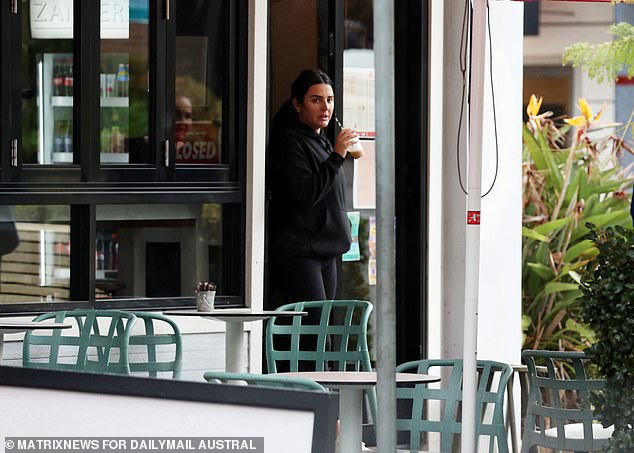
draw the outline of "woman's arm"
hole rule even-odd
[[[312,151],[299,141],[293,137],[286,136],[280,144],[284,152],[277,154],[278,158],[284,161],[280,163],[282,170],[282,177],[284,177],[290,192],[288,195],[296,200],[305,207],[314,207],[331,190],[339,170],[345,159],[338,152],[331,152],[326,160],[317,165],[317,174],[313,172],[315,161]]]

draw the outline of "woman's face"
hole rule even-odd
[[[332,87],[328,84],[324,83],[320,83],[311,86],[305,94],[302,103],[293,97],[293,105],[300,121],[319,133],[321,129],[327,127],[334,109],[334,95]]]
[[[187,97],[181,95],[176,97],[175,106],[175,137],[177,142],[181,142],[184,141],[187,134],[192,127],[192,105],[190,101]]]

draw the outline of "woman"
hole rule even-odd
[[[174,131],[177,151],[181,149],[185,144],[186,139],[189,132],[192,128],[193,120],[193,108],[190,99],[184,95],[180,94],[176,96],[175,103],[175,108]]]
[[[270,211],[269,255],[271,259],[271,279],[272,289],[282,295],[282,300],[269,300],[269,308],[297,301],[334,299],[337,287],[337,257],[349,249],[351,241],[350,223],[346,214],[345,195],[345,176],[342,167],[349,146],[359,138],[354,130],[344,129],[339,132],[333,147],[327,138],[325,130],[332,118],[334,107],[333,83],[327,74],[319,70],[303,70],[291,86],[291,99],[284,104],[273,120],[270,141],[269,169]]]

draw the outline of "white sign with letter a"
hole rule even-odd
[[[73,39],[73,0],[30,0],[30,16],[31,34],[34,39]],[[129,39],[129,0],[101,0],[100,39]]]

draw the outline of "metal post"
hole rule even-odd
[[[470,81],[471,91],[469,103],[469,137],[467,197],[465,256],[465,283],[463,365],[463,416],[461,446],[461,452],[476,452],[476,386],[477,336],[479,280],[480,224],[483,109],[486,30],[486,0],[472,0],[473,10],[473,17],[471,37],[472,47],[470,66]]]
[[[378,451],[387,453],[396,451],[396,421],[395,370],[396,363],[395,306],[395,226],[394,153],[395,145],[394,128],[394,4],[393,0],[374,0],[374,17],[375,95],[376,160],[377,238],[377,390],[378,412],[376,428]]]

